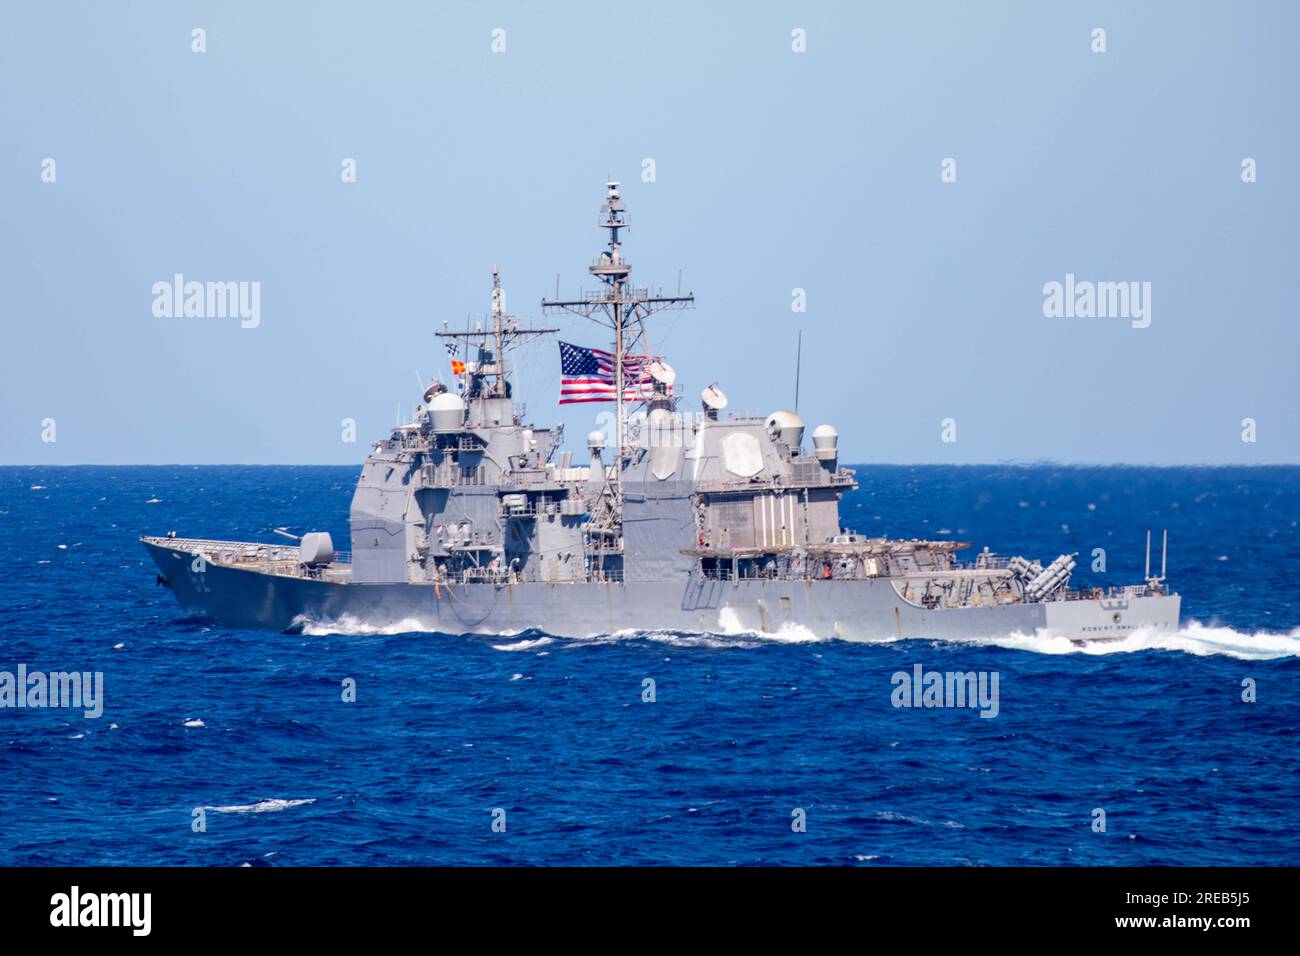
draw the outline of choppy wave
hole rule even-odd
[[[315,798],[295,799],[287,799],[275,798],[244,805],[218,806],[208,806],[203,809],[223,813],[258,813],[279,811],[316,802]]]
[[[499,651],[514,652],[527,651],[536,649],[547,646],[555,642],[555,638],[547,636],[543,636],[535,639],[525,639],[509,644],[497,644],[493,645],[494,649]]]
[[[712,649],[742,649],[755,647],[759,643],[748,634],[743,632],[729,634],[718,632],[694,632],[665,629],[646,630],[624,629],[609,635],[586,639],[588,643],[611,641],[626,641],[643,640],[655,643],[684,648],[694,647]]]

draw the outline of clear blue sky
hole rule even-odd
[[[835,423],[846,462],[1300,462],[1300,238],[1295,165],[1300,154],[1300,13],[1280,2],[698,4],[5,2],[0,10],[0,255],[0,463],[356,463],[446,358],[432,331],[487,312],[491,264],[501,264],[511,312],[531,317],[560,272],[563,292],[576,292],[603,239],[595,224],[606,177],[623,180],[633,226],[625,248],[637,279],[675,287],[679,268],[699,308],[660,319],[654,339],[692,395],[716,377],[738,408],[765,412],[792,403],[795,332],[805,333],[801,410],[810,425]],[[194,280],[261,282],[261,326],[242,330],[236,320],[155,318],[151,286],[179,272]],[[1070,272],[1082,279],[1152,283],[1152,323],[1043,317],[1043,285]],[[566,422],[569,447],[580,447],[599,406],[558,407],[556,346],[544,342],[522,358],[519,393],[537,424]],[[598,346],[600,334],[571,319],[562,337]],[[340,442],[342,418],[357,420],[358,443]],[[191,53],[192,28],[206,29],[208,53]],[[940,421],[956,419],[957,443],[940,442]],[[343,158],[357,160],[358,183],[340,181]],[[939,181],[944,158],[957,159],[957,183]],[[1258,161],[1258,182],[1240,181],[1244,157]],[[807,289],[807,313],[791,312],[793,288]],[[1258,442],[1240,441],[1244,417],[1257,420]],[[807,53],[791,52],[793,28],[807,30]],[[1093,27],[1107,30],[1105,54],[1091,52]],[[57,182],[40,182],[44,158],[56,159]],[[657,181],[641,182],[642,159],[655,159]],[[57,442],[41,442],[44,418],[56,420]],[[506,29],[506,53],[491,52],[495,27]]]

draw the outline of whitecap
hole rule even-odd
[[[299,806],[311,804],[316,802],[315,798],[297,799],[289,799],[275,798],[260,801],[252,804],[223,806],[207,806],[202,809],[223,813],[257,813],[278,811]]]
[[[492,645],[495,650],[508,652],[513,651],[525,651],[546,646],[550,644],[554,643],[554,638],[544,636],[535,639],[519,641],[511,644]]]
[[[747,635],[739,633],[734,635],[709,633],[662,631],[641,631],[624,634],[623,637],[632,638],[638,637],[656,643],[660,643],[675,647],[687,648],[698,647],[713,649],[750,648],[758,646],[758,642],[747,639]]]

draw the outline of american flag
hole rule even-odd
[[[610,352],[559,342],[561,365],[561,383],[559,404],[615,401],[615,358]],[[656,359],[650,356],[625,356],[623,360],[624,378],[624,400],[635,401],[649,397],[651,379],[645,368]]]

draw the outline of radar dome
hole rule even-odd
[[[797,413],[786,410],[779,410],[770,414],[766,420],[766,427],[773,438],[780,441],[792,450],[797,451],[800,447],[805,427],[805,423]]]
[[[466,404],[460,397],[449,392],[434,395],[428,402],[428,413],[432,429],[439,432],[456,431],[461,429],[464,419]]]
[[[831,425],[821,425],[814,429],[812,436],[816,457],[823,462],[834,462],[837,456],[838,431]]]

